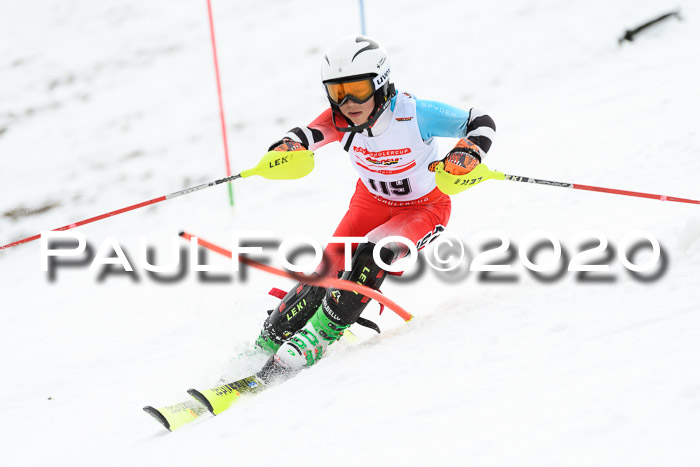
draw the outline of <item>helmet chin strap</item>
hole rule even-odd
[[[356,126],[349,118],[342,114],[339,107],[335,104],[331,102],[331,106],[333,109],[333,122],[339,132],[361,132],[373,125],[379,117],[391,104],[392,98],[396,95],[396,91],[392,82],[389,86],[387,95],[384,102],[380,105],[375,107],[374,111],[365,123]],[[340,126],[336,123],[336,119],[338,116],[342,116],[349,126]]]

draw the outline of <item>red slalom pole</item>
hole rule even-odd
[[[301,274],[284,271],[255,261],[238,254],[237,260],[242,263],[247,265],[275,275],[292,279],[300,282],[327,288],[332,287],[343,290],[356,292],[374,299],[388,307],[408,323],[414,317],[408,312],[386,296],[375,290],[363,285],[345,280],[320,277],[311,277]],[[198,244],[212,251],[233,259],[233,255],[231,251],[212,243],[197,237]],[[189,241],[195,236],[185,232],[181,232],[180,236]]]
[[[696,200],[676,197],[672,196],[654,194],[639,192],[593,186],[589,185],[578,184],[537,179],[529,177],[505,174],[505,180],[536,184],[591,191],[638,197],[652,199],[656,199],[662,201],[669,201],[693,204],[700,204],[700,200]]]
[[[226,172],[227,176],[231,176],[231,172],[229,152],[228,146],[223,102],[217,51],[214,28],[211,0],[207,0],[207,5],[211,39],[213,54],[217,89],[219,109],[225,157]],[[231,185],[228,186],[230,205],[234,206],[233,193],[233,189]]]

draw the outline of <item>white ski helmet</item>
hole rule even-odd
[[[322,81],[328,98],[334,113],[334,124],[337,118],[346,123],[341,125],[336,124],[336,128],[340,131],[361,131],[372,126],[381,113],[390,105],[391,98],[395,95],[395,90],[390,78],[390,63],[384,48],[374,40],[365,36],[352,35],[342,38],[332,45],[324,57],[322,63]],[[359,103],[367,102],[370,98],[374,98],[375,106],[368,121],[361,125],[355,125],[340,112],[340,106],[348,100],[352,100]]]

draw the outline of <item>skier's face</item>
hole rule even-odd
[[[369,100],[361,104],[348,99],[344,104],[339,107],[344,116],[348,118],[356,125],[360,125],[366,123],[370,116],[374,107],[374,99],[369,99]]]

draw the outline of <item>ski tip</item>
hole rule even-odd
[[[158,410],[151,406],[146,406],[142,409],[150,415],[155,419],[169,431],[172,431],[170,425],[168,421]]]
[[[200,403],[207,408],[208,411],[214,415],[217,415],[214,413],[214,409],[210,402],[202,393],[195,389],[187,389],[187,393]]]
[[[185,231],[181,231],[177,234],[182,237],[185,235]]]

